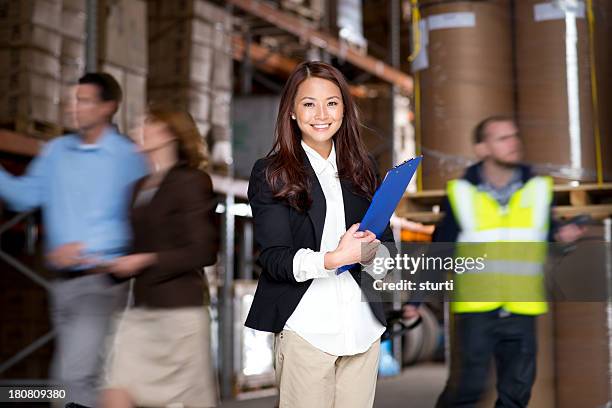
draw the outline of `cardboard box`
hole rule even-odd
[[[62,8],[64,9],[68,9],[80,11],[84,13],[86,12],[87,6],[87,0],[62,0]]]
[[[196,125],[201,136],[205,139],[209,132],[210,132],[211,126],[210,122],[201,120],[198,120],[194,119],[196,123]]]
[[[147,26],[146,3],[140,0],[100,0],[99,5],[99,56],[101,63],[108,63],[125,68],[137,73],[143,74],[147,72]]]
[[[25,71],[21,71],[8,75],[0,75],[0,95],[14,96],[16,95],[30,97],[34,96],[39,97],[56,102],[60,100],[60,84],[57,78],[50,77],[33,72]]]
[[[232,95],[231,91],[219,90],[213,89],[212,96],[212,103],[211,122],[213,126],[229,127],[231,114],[231,105]]]
[[[61,83],[69,85],[73,85],[77,83],[79,78],[84,74],[85,68],[83,63],[66,61],[62,61],[61,66]]]
[[[17,72],[30,71],[49,76],[58,79],[60,75],[60,65],[59,58],[50,54],[31,48],[0,48],[0,72],[7,75]]]
[[[149,49],[150,57],[149,62],[150,84],[155,87],[175,82],[196,82],[200,85],[210,84],[214,87],[226,90],[230,89],[232,85],[232,77],[233,57],[231,53],[231,36],[223,31],[217,29],[211,24],[198,19],[166,21],[151,24],[160,27],[157,35],[150,38],[149,43]]]
[[[197,42],[203,44],[210,44],[213,39],[214,33],[216,29],[215,27],[215,23],[204,20],[197,18],[190,19],[189,29],[190,27],[190,41]]]
[[[212,47],[221,51],[231,52],[232,31],[231,26],[227,27],[221,24],[210,22],[197,17],[191,18],[169,19],[153,20],[149,19],[149,41],[153,43],[160,38],[172,38],[176,41],[181,41],[190,44],[195,43]]]
[[[215,23],[220,22],[231,25],[232,18],[231,14],[228,13],[224,7],[220,7],[211,3],[210,1],[204,0],[193,0],[193,15]]]
[[[19,48],[29,47],[38,49],[54,56],[59,56],[61,52],[61,46],[62,40],[61,36],[57,31],[49,29],[44,26],[27,23],[16,23],[12,24],[4,24],[0,25],[0,46],[4,47]]]
[[[61,9],[62,5],[61,0],[0,0],[0,25],[20,23],[31,23],[43,26],[56,31],[61,24]]]
[[[173,110],[183,110],[189,112],[196,121],[204,122],[208,122],[210,117],[211,98],[210,93],[194,87],[186,86],[182,87],[172,86],[167,86],[163,87],[148,87],[148,96],[149,104],[163,108]]]
[[[214,24],[198,18],[188,18],[184,19],[167,19],[159,20],[149,19],[149,40],[152,45],[156,40],[161,39],[171,38],[175,41],[181,41],[188,44],[195,43],[212,46],[215,40],[215,29]]]
[[[149,42],[149,61],[157,61],[161,59],[176,58],[182,57],[187,58],[191,57],[193,47],[197,46],[184,37],[172,35],[165,35]]]
[[[155,10],[160,18],[175,18],[198,17],[210,22],[220,22],[231,25],[232,21],[232,16],[222,7],[220,7],[206,0],[177,0],[173,1],[161,1],[161,5],[156,7]]]
[[[232,90],[233,70],[233,56],[224,52],[215,50],[214,53],[213,66],[212,85],[214,89],[227,90]]]
[[[149,38],[154,39],[160,36],[177,35],[190,43],[195,42],[203,44],[225,44],[224,47],[231,43],[231,36],[233,25],[232,15],[223,8],[217,6],[207,1],[197,0],[166,2],[149,4],[148,16],[150,28],[149,33]]]
[[[76,121],[74,114],[74,105],[76,102],[76,85],[62,81],[60,89],[60,123],[63,128],[72,130],[77,128]]]
[[[232,51],[232,31],[231,26],[229,27],[217,24],[214,26],[213,41],[213,46],[215,50],[231,55]]]
[[[72,39],[85,40],[86,36],[86,12],[76,9],[64,7],[62,10],[62,18],[61,31],[64,36],[72,38]]]
[[[162,11],[162,5],[164,2],[164,0],[147,0],[147,13],[149,20],[152,19],[156,19],[160,18]]]
[[[78,63],[84,66],[85,60],[85,44],[83,40],[75,39],[68,37],[62,37],[61,56],[61,61],[63,62]]]
[[[22,95],[0,95],[0,122],[7,123],[12,123],[18,120],[33,121],[40,121],[48,123],[57,124],[60,118],[59,113],[59,101],[46,99],[38,96]]]
[[[135,74],[127,72],[125,75],[125,83],[123,84],[124,92],[124,98],[123,102],[125,115],[124,120],[124,129],[128,131],[134,128],[138,121],[142,119],[146,111],[146,76]]]
[[[149,70],[149,81],[152,86],[159,86],[177,82],[188,83],[195,83],[200,86],[207,86],[211,83],[212,65],[212,50],[209,48],[203,48],[198,50],[199,57],[184,57],[180,56],[175,58],[169,57],[165,59],[151,60]]]

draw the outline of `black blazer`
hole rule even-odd
[[[302,161],[308,173],[311,189],[312,204],[308,212],[301,212],[291,207],[285,202],[274,198],[271,190],[265,178],[265,170],[270,159],[260,159],[255,163],[250,179],[248,190],[248,196],[253,215],[255,240],[261,251],[258,261],[262,268],[256,292],[245,325],[254,329],[277,333],[283,330],[284,326],[312,282],[312,279],[302,282],[296,282],[293,272],[293,257],[300,248],[308,248],[319,252],[326,213],[326,200],[315,173],[303,149]],[[345,181],[341,181],[344,205],[346,228],[361,221],[371,202],[366,199],[353,193],[350,184]],[[349,271],[365,293],[375,317],[386,327],[386,320],[382,303],[377,298],[372,286],[373,278],[362,270],[360,265]],[[388,224],[381,238],[381,242],[393,242],[393,234]],[[362,278],[367,285],[362,287]]]

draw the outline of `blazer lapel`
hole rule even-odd
[[[353,193],[350,183],[344,180],[340,180],[343,197],[346,229],[348,230],[350,226],[361,221],[367,210],[369,203],[366,199]],[[361,267],[354,267],[349,271],[359,286],[361,287],[361,280],[360,275]]]
[[[345,224],[347,231],[351,225],[361,222],[362,218],[365,214],[369,205],[368,201],[364,198],[353,193],[349,182],[344,180],[340,180],[343,196],[345,219]]]
[[[326,200],[322,189],[317,177],[305,153],[304,154],[304,164],[306,168],[310,185],[310,192],[312,203],[308,211],[309,216],[313,225],[315,234],[316,250],[320,250],[322,237],[326,214]]]

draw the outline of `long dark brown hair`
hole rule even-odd
[[[302,62],[292,73],[286,83],[282,92],[275,130],[275,141],[271,150],[268,154],[269,164],[266,169],[266,179],[272,190],[275,198],[288,201],[289,205],[301,211],[307,210],[312,202],[308,177],[304,163],[304,154],[301,144],[301,132],[296,122],[291,119],[298,87],[308,78],[315,77],[331,81],[340,89],[344,107],[344,114],[341,126],[333,137],[335,145],[339,179],[350,182],[353,192],[370,200],[376,188],[376,178],[372,162],[361,139],[359,117],[357,107],[350,93],[348,84],[343,75],[331,65],[321,62]]]

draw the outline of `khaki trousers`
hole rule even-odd
[[[279,390],[279,408],[369,408],[373,406],[376,385],[380,348],[380,340],[376,340],[366,352],[360,354],[348,356],[335,356],[324,352],[316,348],[293,332],[285,330],[275,336],[275,363],[276,379]]]

